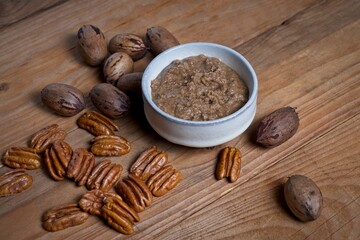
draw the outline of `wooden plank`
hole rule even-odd
[[[354,1],[331,1],[314,5],[315,1],[273,1],[218,1],[211,5],[208,1],[129,2],[115,1],[105,1],[99,6],[98,1],[75,2],[70,1],[23,21],[0,30],[0,41],[10,43],[0,48],[3,55],[0,59],[0,84],[4,90],[0,91],[0,132],[4,133],[0,141],[0,154],[11,145],[25,145],[32,134],[46,124],[57,122],[70,133],[67,140],[74,148],[86,145],[92,137],[76,126],[76,117],[68,118],[57,117],[41,106],[38,93],[45,84],[58,81],[71,84],[86,92],[101,79],[98,75],[98,69],[84,66],[75,50],[74,33],[83,23],[94,23],[104,30],[108,38],[121,30],[142,33],[147,26],[158,24],[166,26],[183,42],[192,41],[215,41],[235,48],[252,62],[259,76],[260,85],[258,110],[256,121],[275,108],[290,104],[298,107],[301,120],[299,132],[287,143],[271,150],[260,148],[251,142],[255,124],[243,135],[228,144],[240,147],[244,156],[242,178],[235,184],[231,185],[214,179],[214,169],[217,153],[222,146],[211,149],[191,149],[171,144],[160,138],[146,123],[140,106],[128,116],[118,121],[121,129],[120,134],[129,139],[134,150],[124,157],[111,159],[125,166],[123,176],[127,176],[127,169],[141,151],[154,144],[169,153],[171,163],[185,174],[185,180],[170,194],[156,199],[153,206],[140,214],[143,221],[136,225],[136,233],[133,238],[152,239],[159,237],[192,237],[208,235],[200,230],[211,232],[211,227],[219,228],[218,237],[237,234],[236,222],[243,224],[248,231],[245,236],[262,237],[276,233],[267,229],[273,223],[269,216],[274,210],[279,211],[279,203],[275,203],[268,198],[268,193],[275,198],[273,190],[268,188],[267,183],[273,187],[280,182],[263,169],[280,167],[280,172],[291,169],[292,165],[285,164],[304,149],[319,156],[323,153],[309,147],[323,142],[322,138],[331,135],[356,118],[360,106],[358,81],[359,77],[359,30],[358,2]],[[84,225],[55,233],[47,233],[41,227],[40,219],[43,212],[54,205],[78,200],[86,188],[77,188],[71,181],[57,182],[51,181],[44,170],[31,171],[35,179],[32,189],[16,196],[0,199],[0,239],[7,238],[19,239],[34,238],[68,239],[91,238],[106,239],[123,237],[92,216]],[[344,190],[340,189],[336,193],[345,193],[344,198],[335,198],[339,201],[338,210],[352,200],[358,201],[358,187],[352,185],[356,179],[353,175],[346,176],[343,171],[336,176],[343,179]],[[288,228],[279,228],[285,233],[294,233],[300,229],[295,223],[285,224],[281,219],[288,213],[280,212],[277,223]],[[309,236],[318,228],[317,236],[326,232],[317,225],[299,232],[299,236]],[[260,202],[255,204],[241,193],[243,188],[251,197]],[[259,195],[254,192],[257,185],[266,187]],[[246,223],[238,214],[246,212],[248,217]],[[356,163],[351,162],[344,169],[356,167]],[[354,202],[347,210],[358,210]],[[308,169],[310,165],[298,165],[299,169]],[[222,217],[213,219],[213,210]],[[241,199],[244,205],[235,204],[237,199]],[[229,204],[230,208],[223,208],[223,201]],[[265,209],[259,216],[257,207]],[[341,226],[348,227],[349,222],[343,221]],[[332,154],[329,162],[337,161]],[[358,153],[352,149],[350,157]],[[186,231],[180,229],[177,225],[185,227]],[[89,108],[93,109],[88,98]],[[328,233],[334,234],[341,229]],[[333,43],[340,47],[333,48]],[[309,157],[310,153],[301,156]]]
[[[0,29],[24,20],[32,16],[41,12],[46,11],[52,7],[56,6],[65,2],[65,0],[54,0],[50,1],[34,0],[30,1],[26,0],[18,0],[14,1],[10,0],[2,0],[0,3]]]

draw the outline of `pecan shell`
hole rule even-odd
[[[124,138],[119,136],[113,135],[102,135],[94,138],[91,142],[92,142],[91,151],[92,153],[98,156],[120,156],[126,154],[130,151],[131,147],[129,142]]]
[[[86,182],[94,166],[95,160],[95,158],[93,154],[82,148],[77,148],[74,152],[70,161],[67,169],[66,176],[69,178],[73,178],[75,182],[76,182],[78,186],[83,186]]]
[[[114,135],[114,131],[118,131],[119,129],[118,127],[112,120],[105,116],[101,114],[94,111],[90,111],[82,115],[77,121],[78,126],[86,130],[92,134],[96,136],[103,135]]]
[[[175,169],[170,165],[168,165],[162,168],[151,177],[149,179],[147,182],[147,185],[150,190],[154,196],[158,197],[162,196],[175,187],[182,179],[183,178],[181,172]]]
[[[101,208],[102,208],[104,204],[104,200],[109,197],[112,197],[117,198],[120,200],[122,200],[120,196],[117,194],[113,192],[104,192],[98,189],[94,189],[84,194],[80,200],[79,203],[80,208],[85,212],[86,212],[92,215],[101,215]]]
[[[109,191],[118,180],[120,177],[123,169],[121,165],[113,163],[109,160],[103,160],[93,169],[87,181],[87,186],[88,190],[99,189],[105,192]]]
[[[48,170],[50,175],[54,180],[59,181],[64,179],[68,165],[71,159],[72,155],[72,149],[69,144],[62,140],[56,140],[51,147],[45,150],[44,158],[44,162]]]
[[[42,220],[43,224],[42,225],[45,230],[50,231],[52,232],[61,230],[84,223],[87,219],[89,215],[85,212],[81,211],[81,210],[78,206],[78,204],[74,203],[75,204],[60,205],[62,206],[55,207],[45,212],[43,216],[42,215]]]
[[[102,215],[109,225],[119,232],[127,235],[132,234],[134,230],[133,231],[134,222],[139,222],[140,220],[139,215],[129,206],[125,202],[118,198],[112,197],[108,197],[104,199],[104,205],[101,210]]]
[[[149,177],[153,175],[160,169],[168,162],[168,156],[166,152],[162,151],[158,151],[156,146],[152,146],[152,147],[146,150],[142,153],[131,167],[130,169],[130,173],[132,173],[141,179],[141,180],[146,181]]]
[[[41,153],[45,151],[45,149],[49,147],[55,140],[64,140],[67,135],[66,131],[62,130],[57,124],[53,124],[42,129],[35,134],[31,140],[31,148],[35,149],[36,153]]]
[[[19,168],[26,169],[30,170],[39,168],[41,164],[41,158],[36,152],[34,149],[25,147],[13,147],[9,149],[5,152],[5,153],[2,160],[5,165],[11,168]]]
[[[241,154],[240,150],[234,147],[225,147],[225,148],[221,150],[219,155],[218,160],[216,171],[216,177],[219,181],[220,180],[224,178],[229,178],[229,182],[234,182],[238,179],[240,175],[241,165]]]
[[[130,174],[129,175],[128,179],[125,179],[121,181],[119,181],[115,187],[116,192],[120,195],[125,202],[137,212],[141,212],[142,211],[147,207],[151,205],[153,199],[152,194],[146,184],[139,178],[134,175]]]
[[[0,175],[0,197],[9,196],[14,194],[19,193],[27,189],[31,186],[33,181],[32,176],[28,174],[22,169],[16,169]]]

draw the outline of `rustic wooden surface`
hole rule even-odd
[[[40,218],[43,212],[56,205],[76,201],[86,190],[70,181],[54,182],[43,169],[28,171],[35,179],[31,189],[17,195],[0,199],[0,239],[231,239],[360,239],[360,5],[359,0],[306,0],[296,1],[280,0],[268,1],[264,0],[142,1],[108,1],[88,0],[78,1],[2,0],[0,6],[0,155],[12,146],[26,146],[33,133],[54,122],[68,131],[67,141],[74,147],[87,147],[91,135],[75,126],[78,116],[67,118],[57,116],[44,107],[40,100],[39,91],[49,83],[60,82],[75,86],[87,94],[94,85],[102,81],[98,68],[87,67],[82,61],[75,46],[77,29],[84,24],[93,24],[103,30],[108,40],[116,33],[127,32],[142,34],[152,25],[164,25],[183,43],[197,41],[216,42],[233,48],[244,55],[254,67],[259,79],[258,109],[254,122],[244,134],[225,144],[211,149],[195,149],[174,145],[159,137],[147,123],[142,114],[141,105],[137,104],[129,115],[117,121],[120,126],[120,134],[131,142],[132,151],[124,156],[111,159],[123,165],[125,170],[122,176],[126,176],[128,167],[145,148],[155,145],[168,152],[172,164],[184,174],[184,180],[173,191],[161,198],[156,198],[152,206],[140,214],[142,221],[135,226],[135,234],[129,237],[119,234],[96,217],[91,216],[83,225],[52,233],[42,230]],[[299,222],[289,211],[284,201],[282,187],[287,177],[295,174],[303,174],[313,179],[321,189],[324,199],[324,208],[319,220],[307,223]],[[270,149],[259,147],[253,140],[255,126],[263,116],[282,106],[296,107],[300,117],[300,126],[296,135],[283,145]],[[243,154],[242,177],[235,183],[214,180],[214,172],[217,152],[225,145],[237,146]],[[146,60],[136,63],[136,70],[146,68]],[[88,110],[94,108],[87,97]],[[8,171],[8,167],[2,167],[0,173]]]

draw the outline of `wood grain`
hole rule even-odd
[[[68,1],[57,4],[51,1],[28,1],[24,6],[6,2],[17,14],[0,19],[0,41],[8,44],[0,45],[0,108],[0,155],[9,147],[27,145],[31,135],[46,125],[56,123],[69,132],[67,140],[73,148],[87,147],[92,136],[76,126],[77,116],[68,118],[56,116],[41,104],[39,92],[48,83],[61,82],[73,85],[87,94],[94,85],[102,81],[99,69],[86,66],[82,61],[75,47],[75,33],[81,25],[91,23],[101,28],[108,39],[119,32],[144,33],[147,27],[154,25],[166,26],[181,42],[202,41],[215,42],[229,46],[241,53],[253,64],[259,80],[258,108],[254,123],[243,135],[223,145],[210,149],[193,149],[172,144],[162,139],[151,129],[143,115],[141,101],[135,101],[135,106],[129,115],[117,121],[120,127],[120,134],[131,142],[132,150],[128,155],[111,159],[124,166],[124,178],[131,164],[143,150],[153,145],[168,152],[171,164],[183,173],[184,179],[172,192],[160,198],[155,198],[153,206],[140,213],[142,221],[136,225],[134,235],[127,237],[112,230],[104,222],[93,216],[83,225],[54,233],[43,231],[40,220],[42,213],[55,205],[77,201],[86,190],[67,180],[60,182],[53,181],[44,169],[30,171],[34,178],[33,186],[27,191],[14,196],[0,199],[0,239],[237,239],[355,239],[359,238],[360,192],[360,148],[359,137],[360,89],[359,0],[332,1],[287,1],[283,0],[269,1],[97,1]],[[282,184],[291,174],[305,174],[317,182],[324,195],[324,209],[320,219],[309,223],[300,223],[289,212],[282,197]],[[300,117],[300,127],[296,135],[287,142],[275,148],[267,149],[258,146],[253,142],[254,131],[260,119],[277,108],[289,105],[296,107]],[[215,165],[218,152],[224,145],[237,146],[243,154],[242,176],[234,185],[214,178]],[[151,56],[137,64],[138,69],[144,69]],[[87,96],[88,109],[94,109]],[[33,14],[23,9],[33,8]],[[9,170],[3,166],[1,173]]]

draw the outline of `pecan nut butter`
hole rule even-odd
[[[162,71],[151,83],[152,99],[159,108],[169,114],[182,119],[196,121],[205,121],[212,120],[224,117],[233,113],[242,107],[247,101],[249,96],[249,92],[246,85],[236,72],[217,58],[202,55],[188,57],[181,60],[175,60]]]

